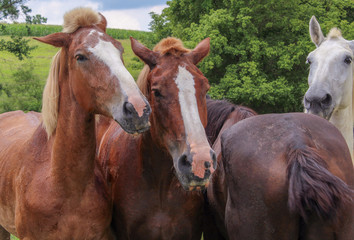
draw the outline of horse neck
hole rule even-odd
[[[63,184],[62,186],[66,189],[76,189],[85,188],[87,183],[94,175],[94,164],[96,144],[95,139],[95,119],[94,115],[88,113],[77,103],[69,86],[69,78],[59,80],[60,84],[60,93],[59,108],[57,126],[55,132],[52,153],[51,171],[57,185]]]
[[[353,139],[353,135],[354,115],[353,117],[354,109],[354,82],[353,85],[351,106],[346,107],[348,108],[341,109],[333,113],[331,117],[330,122],[336,126],[342,134],[346,141],[350,151],[351,157],[352,155],[352,160],[354,160],[353,155],[353,150],[354,144]],[[354,77],[354,64],[353,67],[353,73],[351,81],[353,82],[353,81]]]
[[[175,177],[173,169],[173,160],[171,156],[167,150],[160,144],[158,140],[153,137],[151,133],[154,129],[152,125],[149,131],[143,134],[141,140],[141,165],[144,170],[149,173],[148,179],[146,180],[158,183],[160,186],[165,185],[169,186],[170,183]]]

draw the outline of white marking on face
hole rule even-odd
[[[93,35],[94,33],[98,33],[99,36],[103,36],[103,33],[101,32],[99,32],[93,29],[93,31],[92,29],[88,35],[89,36]]]
[[[193,76],[188,70],[184,67],[179,66],[177,76],[175,81],[179,90],[179,101],[181,109],[182,116],[187,137],[188,144],[201,143],[207,143],[207,141],[204,128],[201,122],[199,114],[197,102],[195,94],[195,84]]]
[[[95,47],[87,49],[92,53],[99,59],[105,63],[109,68],[112,75],[116,76],[119,82],[121,89],[122,93],[121,100],[125,100],[123,96],[142,96],[132,76],[125,67],[120,57],[121,55],[120,51],[110,42],[99,39],[99,41]],[[139,108],[135,107],[137,112],[140,117],[143,113],[143,108]],[[117,111],[117,103],[112,103],[114,110],[112,109],[113,112]],[[140,101],[143,102],[143,100]]]

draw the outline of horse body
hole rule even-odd
[[[205,96],[209,86],[207,81],[195,66],[209,51],[209,40],[204,40],[192,51],[185,49],[180,41],[172,38],[162,40],[152,52],[132,38],[132,50],[147,64],[139,77],[138,84],[149,100],[152,107],[152,113],[150,118],[151,126],[149,131],[137,137],[125,134],[118,125],[112,122],[105,132],[100,129],[100,121],[105,129],[105,120],[98,121],[98,130],[103,133],[98,141],[100,145],[98,155],[100,163],[107,174],[106,178],[112,183],[114,207],[113,220],[112,225],[119,239],[200,239],[202,232],[203,196],[201,192],[185,191],[186,190],[203,189],[208,182],[209,178],[215,167],[215,155],[209,146],[204,130],[206,118]]]
[[[317,117],[301,114],[273,114],[250,117],[256,113],[245,114],[240,118],[232,118],[231,113],[236,114],[237,110],[220,112],[212,106],[215,105],[222,109],[222,103],[215,104],[211,102],[208,106],[208,125],[206,129],[208,135],[218,156],[218,168],[212,176],[210,184],[207,189],[206,222],[204,229],[204,239],[351,239],[354,235],[354,222],[353,191],[348,188],[353,188],[354,174],[349,152],[342,136],[332,125]],[[238,123],[233,125],[229,122]]]
[[[106,22],[103,16],[89,9],[79,8],[68,13],[64,19],[64,32],[48,35],[37,40],[62,48],[53,59],[51,71],[44,92],[42,114],[17,112],[1,114],[0,119],[0,139],[1,143],[0,156],[0,225],[9,232],[25,240],[38,239],[113,239],[110,227],[112,207],[111,192],[104,180],[102,172],[95,162],[96,141],[95,130],[95,112],[117,120],[128,132],[139,132],[146,128],[149,111],[148,104],[123,66],[112,65],[111,59],[116,59],[115,64],[122,62],[122,46],[105,33]],[[125,93],[136,95],[134,99]],[[144,114],[142,109],[146,104],[147,108]],[[43,118],[44,128],[41,124]]]
[[[113,220],[113,227],[119,239],[200,239],[201,231],[201,216],[203,200],[203,195],[199,192],[187,192],[181,186],[173,170],[172,160],[170,154],[165,150],[155,144],[149,133],[143,134],[143,136],[133,137],[122,131],[117,124],[112,123],[107,133],[103,142],[110,151],[104,153],[100,152],[100,158],[104,158],[110,161],[103,163],[105,169],[110,169],[109,175],[113,176],[113,197],[114,201]]]
[[[310,19],[310,35],[317,48],[308,55],[307,61],[310,65],[310,71],[308,79],[309,88],[305,95],[304,100],[305,112],[317,115],[323,117],[328,120],[338,128],[344,137],[350,150],[353,161],[353,125],[354,121],[353,114],[354,102],[353,91],[354,91],[353,84],[354,66],[353,62],[354,52],[354,41],[345,40],[338,29],[333,28],[325,39],[319,24],[314,16]]]
[[[206,132],[210,143],[217,156],[217,168],[212,176],[206,192],[207,203],[205,205],[205,212],[204,239],[208,240],[223,239],[227,239],[227,233],[224,222],[225,216],[225,209],[227,198],[227,191],[225,173],[221,153],[221,137],[223,133],[236,123],[242,120],[256,115],[256,112],[249,108],[235,105],[225,100],[217,100],[207,99],[208,123],[206,127]]]
[[[252,117],[234,125],[222,137],[222,153],[228,192],[228,197],[225,209],[225,224],[230,239],[352,239],[354,235],[353,192],[348,186],[352,187],[354,183],[353,166],[344,140],[335,127],[320,118],[297,113],[298,114],[273,114]]]

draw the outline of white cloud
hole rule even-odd
[[[74,8],[79,7],[90,7],[95,10],[99,10],[102,5],[98,2],[89,1],[85,0],[63,1],[51,0],[53,1],[34,0],[28,1],[28,7],[32,10],[31,15],[39,14],[47,18],[47,24],[61,25],[63,22],[63,15],[68,11]]]
[[[95,10],[99,11],[106,17],[109,28],[114,28],[127,29],[148,31],[149,26],[148,25],[152,19],[149,14],[149,12],[155,12],[160,14],[167,5],[159,5],[151,7],[121,10],[117,10],[113,9],[112,10],[102,11],[102,4],[98,2],[93,1],[81,0],[53,0],[49,1],[39,0],[32,0],[28,2],[29,9],[33,9],[31,15],[40,14],[48,19],[46,24],[61,25],[63,22],[63,15],[68,11],[76,7],[82,6],[85,7],[90,7]]]

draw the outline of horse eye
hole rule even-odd
[[[346,64],[350,64],[352,62],[352,58],[349,56],[347,56],[344,61]]]
[[[162,95],[159,90],[156,89],[152,89],[153,93],[154,91],[154,96],[160,98],[162,97]]]
[[[85,61],[89,59],[85,56],[81,54],[77,54],[75,57],[77,61],[82,61],[80,62]]]

